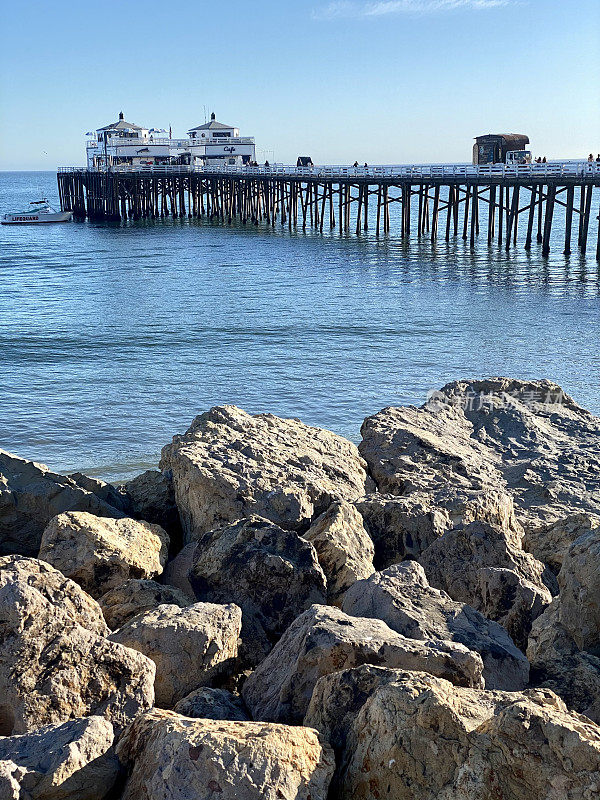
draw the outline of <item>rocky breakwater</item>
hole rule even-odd
[[[174,800],[185,796],[206,800],[519,800],[593,800],[600,797],[600,422],[551,383],[496,379],[449,383],[420,408],[387,408],[364,421],[359,448],[333,433],[267,414],[253,416],[231,406],[212,408],[163,449],[160,466],[117,488],[80,474],[61,476],[40,465],[0,452],[0,799],[13,800]]]

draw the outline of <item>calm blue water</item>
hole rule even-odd
[[[586,261],[576,254],[566,259],[557,243],[549,259],[542,259],[536,245],[528,257],[522,247],[508,254],[481,241],[472,255],[464,242],[401,241],[393,234],[387,238],[326,235],[181,220],[114,225],[93,223],[0,227],[0,446],[64,472],[77,469],[114,481],[156,464],[161,446],[187,427],[194,415],[220,403],[234,403],[252,412],[269,411],[324,426],[357,441],[362,418],[388,404],[423,403],[427,391],[458,377],[499,374],[555,380],[587,408],[600,414],[599,275],[591,243]],[[42,193],[57,198],[54,173],[0,173],[0,211],[19,209]]]

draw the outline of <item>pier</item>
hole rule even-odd
[[[527,251],[535,239],[545,256],[550,253],[553,225],[558,224],[556,210],[564,209],[563,252],[568,255],[576,248],[584,255],[588,251],[590,222],[595,229],[595,258],[600,261],[600,225],[598,221],[598,194],[593,191],[600,186],[600,163],[578,162],[509,165],[503,164],[470,165],[464,164],[344,167],[232,166],[154,166],[122,165],[106,170],[81,167],[60,167],[57,175],[61,209],[73,211],[76,219],[120,221],[171,216],[209,219],[226,223],[286,225],[291,229],[337,230],[341,233],[374,231],[377,236],[390,234],[392,213],[398,216],[400,237],[463,238],[474,249],[479,238],[509,249],[517,245],[519,226],[526,232],[522,244]]]

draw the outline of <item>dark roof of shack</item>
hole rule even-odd
[[[530,142],[528,135],[512,133],[508,134],[488,134],[476,137],[474,138],[477,142],[496,139],[502,139],[509,143],[528,143]]]

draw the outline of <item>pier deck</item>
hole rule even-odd
[[[76,218],[119,220],[178,216],[202,217],[228,222],[282,224],[292,228],[338,229],[359,234],[373,226],[377,235],[390,233],[390,209],[398,209],[401,236],[409,236],[416,221],[416,236],[444,237],[461,236],[473,247],[483,231],[489,244],[496,240],[507,249],[516,245],[519,220],[526,217],[525,249],[530,249],[534,236],[548,256],[556,207],[564,210],[564,254],[571,253],[574,220],[576,224],[577,249],[586,254],[591,216],[598,216],[598,193],[593,190],[600,185],[600,162],[567,162],[523,165],[494,165],[445,164],[350,167],[342,166],[294,167],[277,165],[253,167],[117,166],[107,171],[96,171],[81,167],[61,167],[57,177],[62,210],[72,210]],[[597,225],[596,258],[600,261],[600,229]],[[412,204],[417,205],[413,219]]]

